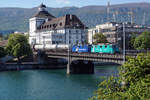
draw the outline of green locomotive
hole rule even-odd
[[[97,45],[92,45],[91,50],[92,53],[108,53],[112,54],[120,52],[119,51],[119,49],[117,45],[113,44],[99,44]]]

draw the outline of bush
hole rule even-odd
[[[6,54],[6,53],[3,47],[0,47],[0,58],[5,56]]]
[[[147,54],[142,53],[138,55],[137,58],[128,58],[128,61],[123,64],[120,69],[119,72],[120,76],[118,78],[116,77],[111,77],[104,81],[99,84],[99,88],[98,89],[95,93],[95,97],[94,95],[90,100],[149,100],[150,98],[150,53],[145,53]],[[122,85],[122,82],[125,82],[125,85]]]

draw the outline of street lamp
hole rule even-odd
[[[119,47],[119,43],[118,42],[119,38],[118,34],[119,34],[118,28],[119,26],[120,25],[116,24],[116,42],[118,47]]]
[[[126,44],[125,41],[126,43],[125,38],[126,38],[125,31],[125,23],[123,21],[123,64],[125,61],[125,51],[126,47],[125,46]]]

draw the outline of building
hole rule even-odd
[[[87,29],[85,26],[79,19],[76,15],[72,15],[68,14],[62,17],[57,18],[49,13],[46,9],[46,6],[42,4],[41,4],[38,9],[38,11],[33,17],[29,19],[29,43],[32,44],[68,44],[68,43],[73,45],[77,44],[81,44],[85,43],[86,39]]]
[[[95,26],[97,27],[88,30],[88,43],[91,44],[92,44],[94,40],[93,37],[96,33],[100,33],[105,35],[107,38],[108,42],[115,44],[116,44],[121,48],[122,48],[123,34],[123,23],[111,22],[109,22],[104,24],[98,25]],[[124,23],[124,29],[126,37],[126,48],[129,49],[130,49],[129,46],[129,42],[131,37],[133,33],[137,35],[137,36],[141,34],[142,32],[146,31],[150,31],[150,28],[141,26],[134,24],[128,23]]]

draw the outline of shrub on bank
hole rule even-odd
[[[112,76],[100,83],[99,86],[98,90],[94,93],[96,94],[89,100],[149,100],[150,98],[150,53],[140,53],[142,54],[137,54],[139,55],[135,58],[128,58],[128,61],[124,63],[121,67],[119,71],[119,76],[118,78]]]
[[[5,56],[6,54],[6,53],[3,47],[0,47],[0,58]]]

